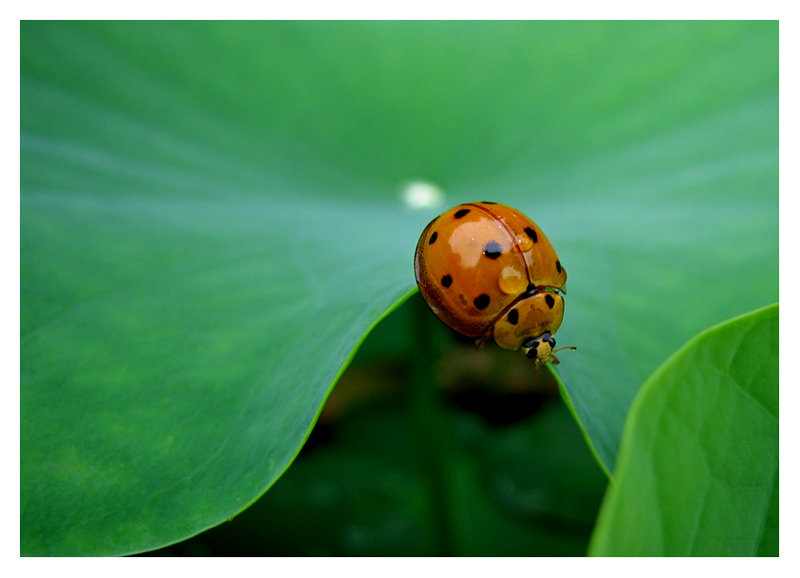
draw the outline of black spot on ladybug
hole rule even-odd
[[[497,259],[501,255],[502,251],[501,247],[498,243],[494,241],[490,241],[485,247],[483,253],[486,256],[491,259]]]
[[[556,267],[559,274],[562,272],[562,266],[559,260],[557,260],[556,263]]]
[[[457,211],[454,216],[457,220],[463,217],[470,212],[470,209],[462,209],[458,211]]]
[[[486,294],[482,294],[473,301],[475,307],[480,310],[483,310],[487,308],[490,302],[490,297]]]
[[[530,283],[526,290],[526,294],[530,296],[534,295],[534,294],[538,293],[538,289],[536,285]]]
[[[549,294],[545,296],[545,300],[549,308],[552,309],[554,306],[555,301],[553,297]]]
[[[441,280],[441,284],[446,288],[450,287],[452,283],[452,277],[449,275],[444,275]]]
[[[538,242],[538,237],[536,231],[530,227],[526,227],[524,230],[525,232],[531,239],[534,243]]]
[[[486,201],[482,201],[482,204],[489,204],[491,205],[496,204],[498,203]]]
[[[429,240],[429,244],[433,244],[437,239],[438,235],[438,232],[433,232]]]
[[[519,314],[518,310],[514,309],[513,309],[508,313],[508,318],[509,322],[513,325],[517,325],[519,318]]]

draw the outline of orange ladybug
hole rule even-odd
[[[547,237],[535,223],[517,210],[502,204],[488,202],[465,203],[453,208],[431,221],[421,234],[415,253],[415,275],[420,291],[428,306],[438,318],[455,331],[478,339],[479,345],[490,337],[503,349],[513,350],[520,349],[538,364],[557,363],[554,335],[563,321],[567,274]]]

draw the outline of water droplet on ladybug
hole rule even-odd
[[[526,252],[532,249],[534,243],[530,237],[526,235],[521,235],[517,237],[517,247],[520,253]]]
[[[507,266],[502,270],[498,279],[498,286],[503,293],[511,295],[519,295],[526,290],[528,283],[527,277],[522,274],[523,273],[511,266]]]

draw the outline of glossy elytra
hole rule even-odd
[[[485,202],[477,202],[457,206],[437,217],[422,232],[415,254],[415,275],[421,294],[432,311],[449,327],[467,336],[478,338],[479,344],[491,337],[501,348],[512,350],[520,349],[538,364],[559,361],[553,356],[555,343],[553,336],[563,321],[567,274],[547,236],[533,221],[515,209],[501,204]]]

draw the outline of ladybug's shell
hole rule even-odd
[[[489,334],[494,323],[505,310],[532,287],[564,290],[567,276],[549,240],[536,224],[517,210],[504,205],[492,203],[470,203],[455,207],[436,218],[425,228],[418,242],[415,257],[415,271],[417,283],[427,304],[440,319],[451,328],[467,336],[478,337]]]

